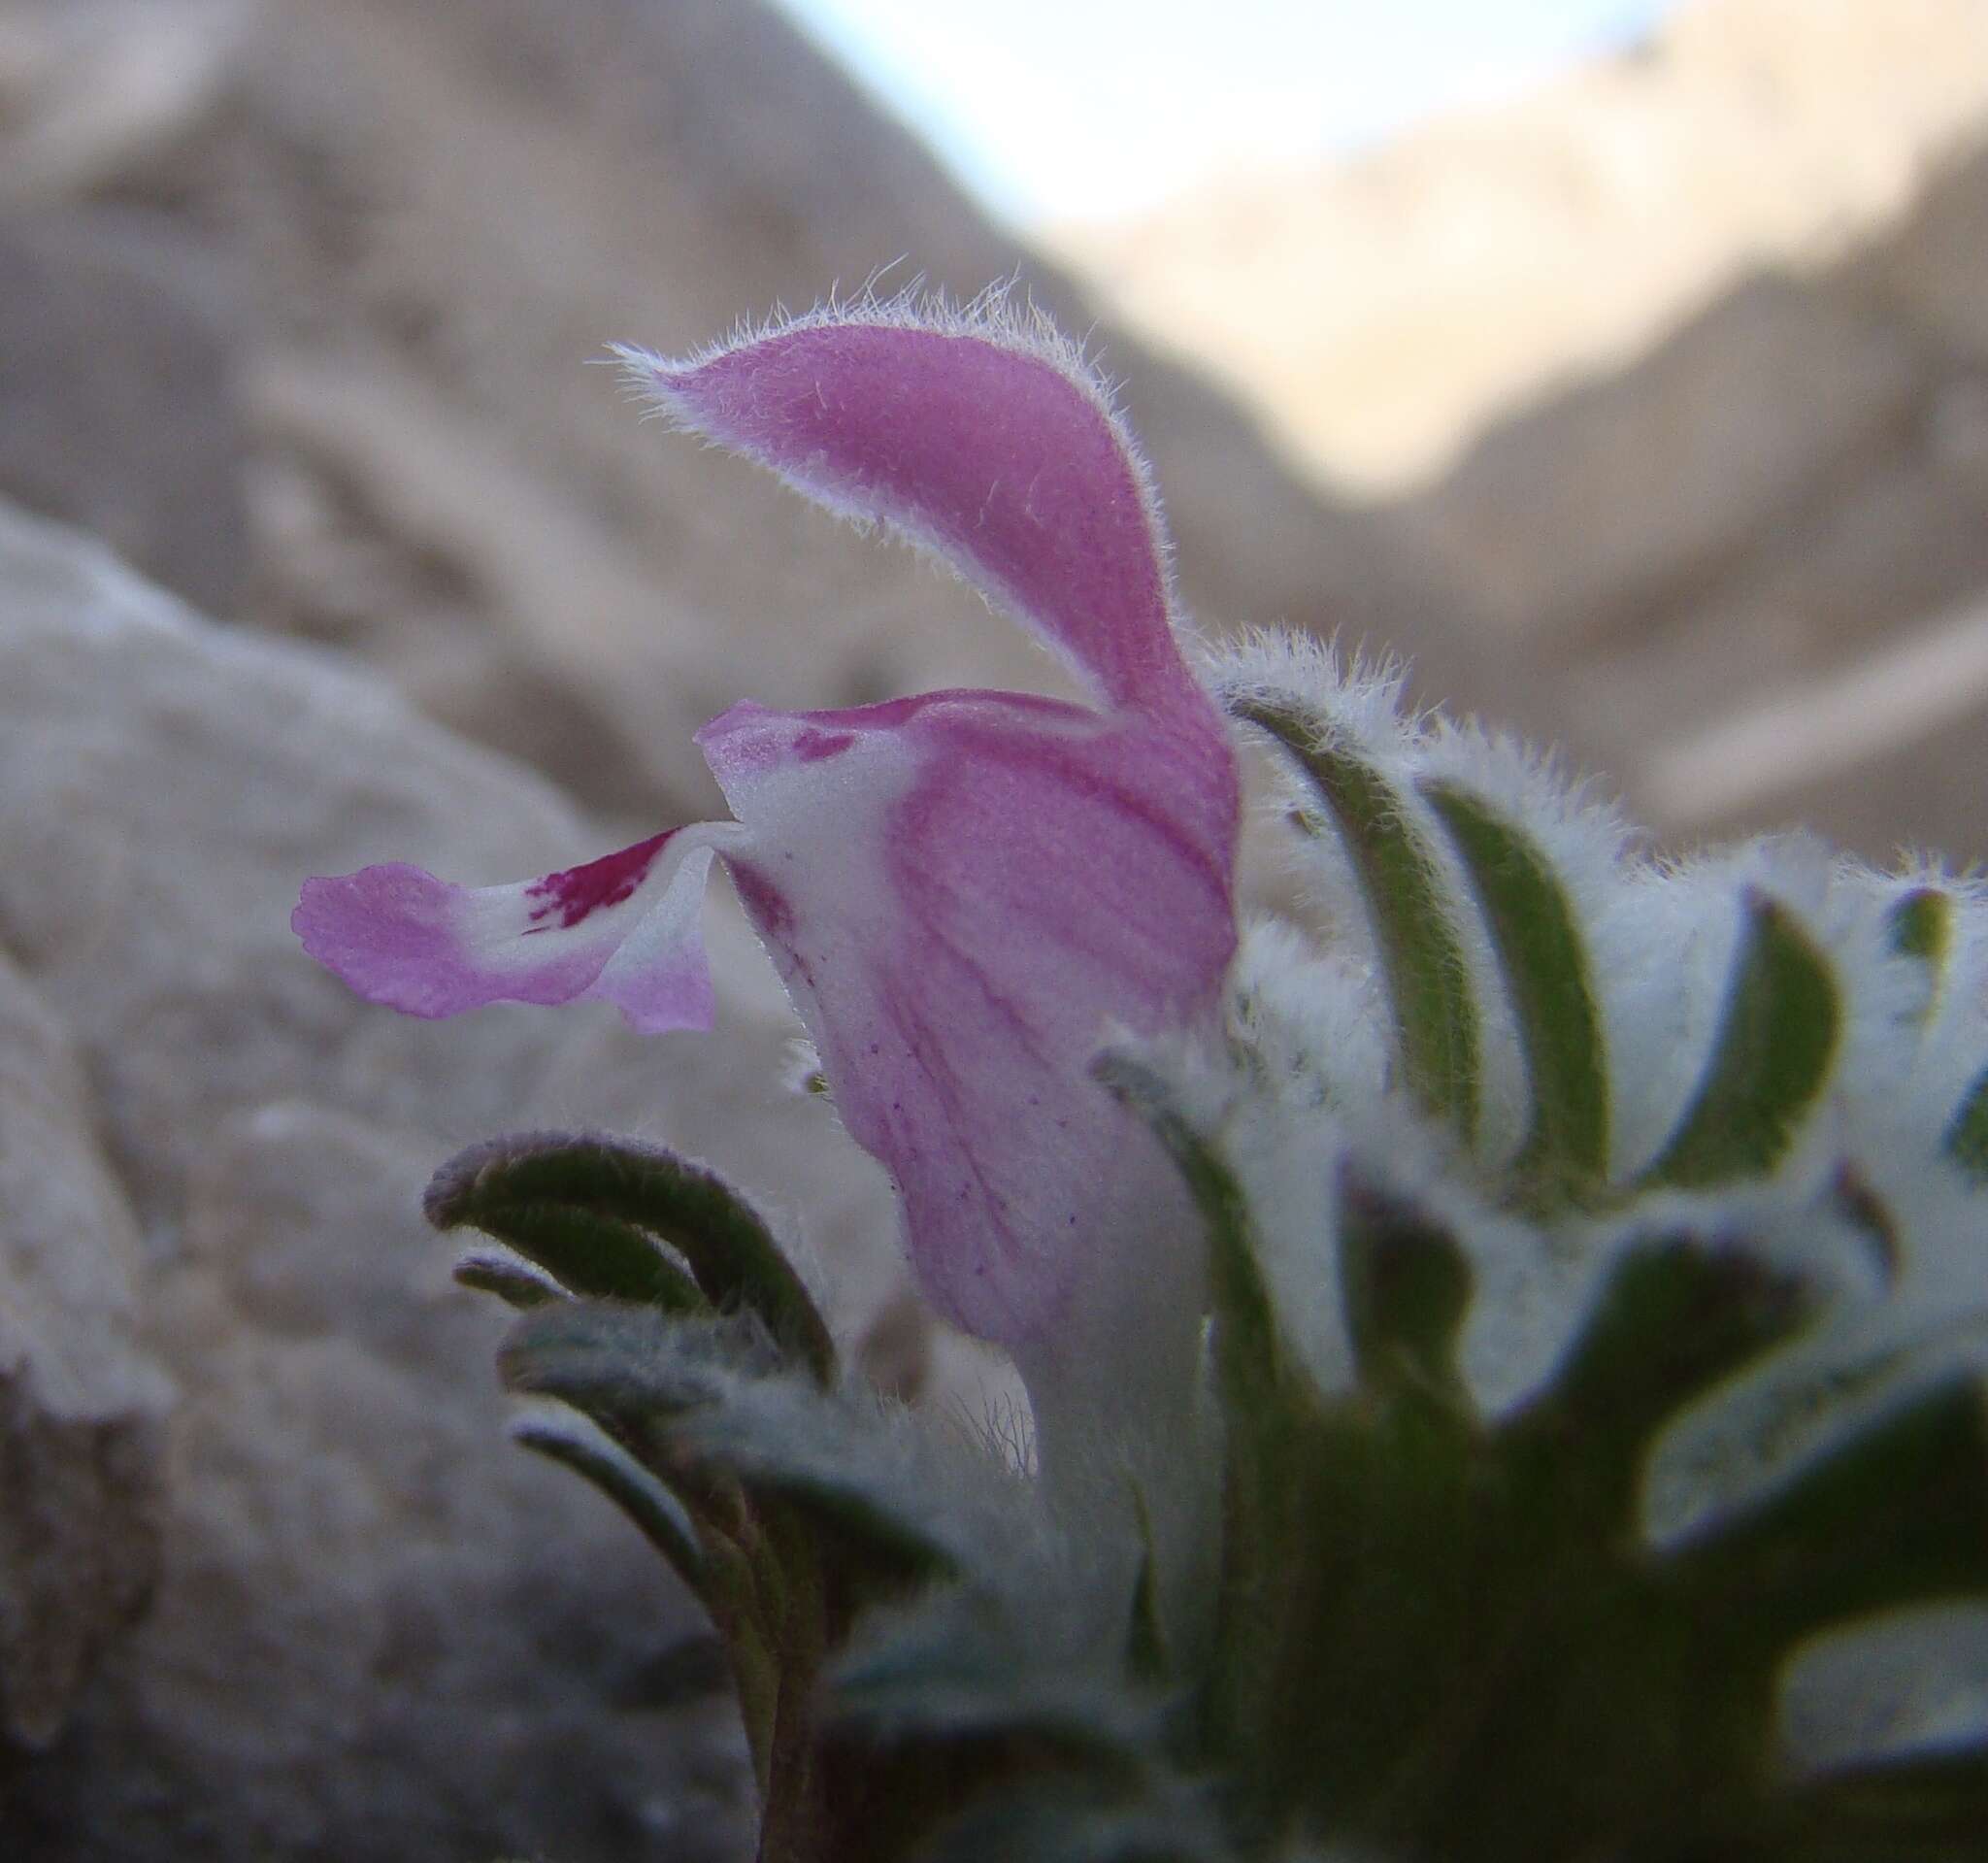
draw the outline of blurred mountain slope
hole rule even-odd
[[[1491,626],[1542,670],[1541,698],[1584,758],[1609,767],[1640,806],[1670,830],[1690,835],[1806,821],[1877,858],[1906,841],[1971,859],[1988,856],[1988,142],[1938,176],[1903,221],[1825,267],[1747,278],[1634,365],[1541,401],[1483,433],[1449,477],[1406,506],[1495,615]]]
[[[1309,174],[1233,182],[1127,226],[1059,228],[1052,245],[1133,328],[1202,362],[1263,408],[1286,447],[1319,475],[1381,490],[1438,474],[1486,420],[1582,373],[1621,366],[1751,270],[1772,262],[1825,260],[1908,206],[1929,164],[1988,112],[1988,5],[1982,0],[1687,0],[1645,42],[1507,103],[1436,119],[1370,154]]]

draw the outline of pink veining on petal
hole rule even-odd
[[[553,873],[526,887],[526,898],[541,902],[530,912],[533,932],[552,929],[540,923],[557,912],[559,929],[569,929],[597,911],[630,899],[676,830],[671,830],[575,868]]]
[[[742,905],[762,936],[787,950],[793,950],[796,921],[792,907],[777,885],[756,866],[746,859],[735,856],[725,863]]]
[[[802,762],[820,762],[836,757],[853,746],[856,740],[853,732],[811,729],[797,736],[792,747],[794,756]]]
[[[952,330],[830,315],[795,323],[684,367],[638,357],[649,387],[679,421],[770,466],[831,508],[895,524],[1011,607],[1069,659],[1107,703],[1166,714],[1200,698],[1173,638],[1172,597],[1155,503],[1138,455],[1096,382],[1061,351],[1023,341],[997,323]]]
[[[1090,1272],[1063,1239],[1081,1228],[1084,1250],[1109,1252],[1163,1224],[1194,1231],[1176,1177],[1151,1138],[1088,1078],[1088,1063],[1110,1025],[1147,1034],[1210,1018],[1233,947],[1232,865],[1239,809],[1234,764],[1224,740],[998,692],[953,692],[835,715],[855,740],[837,786],[802,780],[794,744],[824,717],[740,705],[698,735],[750,844],[727,858],[741,898],[810,1026],[845,1126],[893,1174],[913,1259],[926,1292],[948,1317],[979,1336],[1018,1348],[1049,1334]]]

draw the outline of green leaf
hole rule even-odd
[[[834,1568],[867,1595],[958,1576],[967,1560],[941,1493],[897,1434],[917,1427],[905,1415],[892,1419],[866,1395],[843,1402],[778,1379],[743,1382],[677,1428],[676,1441],[702,1463],[735,1478],[749,1497],[779,1500],[832,1548]]]
[[[1663,1153],[1643,1175],[1643,1184],[1697,1188],[1767,1173],[1780,1161],[1822,1094],[1839,1048],[1841,1010],[1832,966],[1783,905],[1751,890],[1745,901],[1745,924],[1713,1050],[1694,1100]]]
[[[1230,711],[1275,737],[1309,780],[1336,824],[1365,897],[1393,1008],[1407,1086],[1431,1115],[1452,1122],[1467,1140],[1474,1136],[1478,1108],[1478,1015],[1449,889],[1429,843],[1410,817],[1408,803],[1375,768],[1341,743],[1330,721],[1292,697],[1232,696]]]
[[[1951,950],[1956,913],[1952,895],[1938,887],[1918,887],[1905,893],[1893,902],[1886,915],[1887,943],[1895,954],[1926,960],[1938,976],[1942,973]]]
[[[1782,1647],[1828,1625],[1918,1602],[1970,1594],[1988,1596],[1988,1404],[1976,1380],[1965,1375],[1936,1382],[1869,1421],[1825,1452],[1815,1454],[1754,1504],[1712,1517],[1665,1553],[1668,1581],[1718,1605],[1750,1635]]]
[[[834,1568],[867,1596],[957,1573],[966,1556],[946,1498],[953,1490],[920,1455],[915,1422],[864,1392],[832,1395],[784,1372],[754,1317],[742,1314],[706,1322],[674,1320],[642,1307],[569,1303],[532,1313],[515,1324],[500,1352],[500,1369],[511,1390],[568,1403],[646,1451],[643,1432],[657,1443],[656,1467],[691,1481],[699,1496],[714,1482],[732,1483],[761,1509],[775,1503],[832,1551]]]
[[[1571,1515],[1627,1527],[1639,1497],[1645,1452],[1661,1430],[1694,1401],[1809,1323],[1814,1310],[1801,1283],[1770,1272],[1758,1259],[1737,1249],[1706,1248],[1690,1239],[1660,1236],[1627,1246],[1543,1391],[1501,1429],[1498,1441],[1534,1493],[1526,1504],[1541,1517]]]
[[[1289,1346],[1261,1268],[1246,1195],[1224,1159],[1189,1123],[1163,1077],[1127,1054],[1107,1053],[1093,1071],[1149,1125],[1179,1168],[1207,1225],[1214,1316],[1213,1356],[1224,1439],[1222,1550],[1210,1661],[1202,1691],[1202,1713],[1213,1747],[1276,1780],[1269,1795],[1284,1802],[1315,1772],[1315,1736],[1342,1702],[1360,1714],[1367,1707],[1357,1685],[1324,1706],[1302,1696],[1320,1650],[1338,1647],[1318,1620],[1343,1603],[1351,1549],[1376,1550],[1363,1483],[1378,1463],[1400,1466],[1393,1442],[1372,1456],[1364,1432],[1332,1426],[1333,1408]],[[1397,1602],[1397,1563],[1377,1555],[1358,1576],[1373,1579]],[[1423,1546],[1441,1542],[1418,1533]]]
[[[1514,1168],[1553,1201],[1559,1192],[1598,1183],[1607,1173],[1609,1143],[1609,1090],[1604,1032],[1578,920],[1556,870],[1536,842],[1457,782],[1444,781],[1423,783],[1421,792],[1441,820],[1475,887],[1509,993],[1528,1068],[1531,1101],[1530,1128]]]
[[[754,1316],[734,1314],[698,1321],[672,1317],[643,1305],[566,1301],[538,1308],[517,1319],[498,1350],[498,1366],[506,1387],[519,1394],[556,1398],[598,1418],[671,1417],[695,1407],[719,1401],[735,1379],[767,1375],[778,1367],[779,1357]]]
[[[563,1286],[583,1297],[646,1303],[676,1314],[709,1311],[697,1284],[647,1233],[633,1224],[548,1194],[519,1194],[517,1173],[508,1168],[518,1141],[500,1140],[463,1151],[437,1172],[424,1197],[424,1213],[433,1226],[446,1232],[467,1226],[483,1231],[540,1267]]]
[[[672,1311],[682,1311],[676,1287],[628,1246],[629,1234],[642,1235],[651,1261],[672,1265],[647,1237],[659,1238],[682,1257],[703,1295],[719,1309],[746,1308],[758,1314],[777,1342],[798,1352],[824,1387],[833,1381],[837,1362],[831,1335],[802,1281],[759,1215],[719,1177],[664,1149],[590,1136],[542,1133],[514,1136],[470,1148],[438,1172],[425,1202],[430,1220],[445,1229],[466,1223],[499,1234],[509,1213],[548,1207],[594,1225],[595,1251],[584,1259],[593,1283],[580,1290],[605,1297],[652,1301]],[[512,1235],[503,1238],[529,1253]]]
[[[1349,1167],[1342,1170],[1340,1187],[1340,1266],[1346,1321],[1363,1383],[1383,1390],[1407,1383],[1461,1402],[1463,1387],[1457,1362],[1459,1337],[1471,1297],[1472,1274],[1467,1260],[1452,1235],[1420,1213],[1368,1183]]]
[[[550,1276],[507,1250],[473,1250],[464,1254],[455,1265],[452,1278],[463,1287],[493,1294],[520,1312],[569,1297],[567,1291]]]
[[[1942,1146],[1947,1155],[1978,1185],[1988,1185],[1988,1069],[1984,1069],[1971,1083],[1943,1133]]]
[[[1246,1195],[1227,1164],[1187,1121],[1172,1087],[1158,1072],[1129,1054],[1113,1050],[1093,1062],[1092,1074],[1153,1131],[1183,1179],[1207,1229],[1210,1253],[1210,1280],[1217,1320],[1217,1363],[1232,1427],[1249,1428],[1275,1415],[1296,1393],[1309,1389],[1309,1381],[1289,1352],[1259,1266]]]
[[[568,1412],[547,1409],[525,1414],[511,1424],[512,1438],[524,1447],[577,1471],[620,1507],[695,1593],[702,1594],[706,1579],[705,1558],[689,1514],[670,1489],[624,1449],[584,1419]]]

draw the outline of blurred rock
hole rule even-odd
[[[236,33],[255,0],[0,0],[0,131],[8,156],[0,168],[0,201],[15,203],[84,194],[100,182],[160,158],[200,123],[214,105]]]
[[[232,615],[247,571],[248,542],[242,483],[247,446],[235,404],[235,355],[227,299],[211,255],[183,226],[155,214],[90,208],[63,214],[43,212],[0,223],[0,488],[43,514],[94,530],[135,565],[216,615]]]
[[[350,648],[389,673],[433,717],[533,760],[584,802],[620,813],[705,813],[716,800],[689,733],[739,696],[820,707],[953,684],[1056,686],[1061,674],[1011,628],[909,554],[851,536],[758,474],[645,426],[599,360],[613,338],[677,351],[725,333],[741,316],[916,279],[965,296],[1011,276],[1078,332],[1097,320],[1067,278],[990,227],[921,150],[768,6],[737,0],[491,0],[447,9],[387,0],[260,0],[231,16],[220,61],[179,135],[126,160],[97,160],[69,198],[144,213],[196,242],[230,295],[230,364],[250,444],[238,485],[250,522],[244,619]],[[1432,685],[1471,686],[1470,606],[1402,523],[1319,501],[1276,462],[1250,421],[1204,383],[1103,330],[1095,344],[1115,375],[1167,494],[1188,601],[1214,624],[1291,620],[1419,651]],[[36,472],[86,483],[101,447],[81,435],[0,487],[96,521],[85,506],[38,494]],[[48,21],[62,0],[11,0],[14,16]],[[60,305],[29,291],[13,314],[55,318]],[[156,553],[143,557],[189,594],[194,587]],[[206,0],[148,0],[163,16]],[[0,167],[15,158],[0,117]]]
[[[1971,160],[1956,157],[1936,171],[1908,216],[1846,268],[1848,283],[1902,324],[1921,331],[1931,348],[1976,371],[1988,371],[1988,252],[1984,252],[1982,227],[1988,209],[1988,152],[1982,151],[1983,126],[1977,114],[1971,141],[1976,152]],[[1988,47],[1988,22],[1983,22],[1983,45]]]
[[[0,954],[0,1747],[48,1747],[61,1731],[99,1658],[136,1615],[158,1575],[167,1384],[136,1344],[140,1246],[137,1225],[116,1178],[98,1148],[87,1082],[61,1026],[19,972]]]
[[[300,878],[394,852],[490,879],[564,865],[603,844],[536,776],[423,723],[377,681],[356,679],[319,651],[204,624],[81,538],[0,508],[0,942],[46,1008],[10,1010],[0,1040],[6,1101],[0,1351],[9,1525],[0,1535],[0,1633],[9,1713],[50,1733],[81,1653],[23,1711],[15,1694],[19,1535],[45,1532],[35,1506],[85,1513],[105,1531],[69,1577],[79,1592],[117,1577],[122,1611],[146,1564],[147,1518],[118,1514],[142,1472],[98,1442],[96,1486],[62,1487],[53,1446],[21,1436],[22,1400],[84,1428],[119,1417],[127,1332],[180,1388],[166,1430],[161,1577],[148,1616],[111,1649],[63,1738],[0,1792],[0,1852],[11,1859],[382,1858],[546,1853],[571,1860],[730,1855],[745,1839],[749,1790],[724,1715],[669,1719],[624,1708],[625,1679],[695,1621],[639,1536],[574,1480],[507,1447],[489,1359],[501,1318],[447,1281],[449,1248],[419,1224],[420,1185],[450,1148],[505,1127],[583,1122],[670,1137],[743,1180],[779,1218],[801,1200],[845,1329],[901,1281],[885,1185],[816,1107],[778,1085],[789,1025],[777,982],[734,913],[714,915],[720,1033],[639,1041],[611,1013],[495,1011],[436,1026],[368,1009],[300,955],[285,922]],[[66,1038],[92,1091],[81,1114]],[[95,1127],[121,1196],[80,1133]]]

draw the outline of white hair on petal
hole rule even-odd
[[[622,371],[624,389],[652,416],[716,446],[705,423],[672,391],[672,382],[741,350],[787,335],[826,328],[889,328],[982,342],[1033,359],[1060,375],[1104,420],[1132,478],[1154,558],[1169,627],[1191,658],[1202,642],[1178,596],[1174,549],[1155,476],[1120,407],[1121,383],[1107,375],[1079,342],[1066,335],[1021,284],[1018,271],[961,301],[915,279],[897,291],[879,296],[875,287],[885,266],[858,292],[845,300],[832,292],[807,313],[792,315],[779,306],[764,317],[743,317],[727,337],[703,344],[679,359],[619,342],[607,347]],[[878,527],[900,538],[997,605],[1009,599],[959,565],[914,523],[862,512],[773,467],[801,493],[861,530]],[[1058,643],[1036,636],[1089,685],[1089,677]]]

